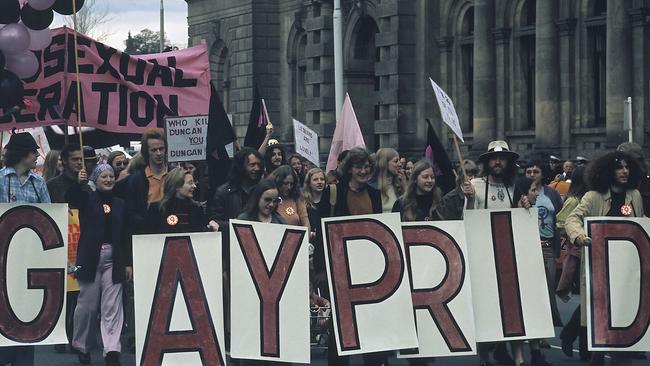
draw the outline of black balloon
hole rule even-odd
[[[24,96],[24,89],[22,81],[13,73],[7,70],[2,70],[0,73],[0,108],[10,108],[22,104]]]
[[[29,28],[33,30],[43,30],[50,26],[54,18],[54,14],[52,9],[48,9],[40,11],[33,9],[28,3],[21,9],[21,19],[24,24]]]
[[[63,15],[72,15],[73,11],[72,0],[56,0],[52,8],[56,12]],[[76,10],[79,11],[83,6],[85,0],[74,0],[76,5]]]
[[[20,7],[19,0],[0,0],[0,24],[7,24],[14,23],[18,22],[20,14]]]

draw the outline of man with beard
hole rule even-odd
[[[508,144],[504,141],[492,141],[488,146],[488,151],[479,157],[479,163],[483,164],[479,177],[463,182],[463,192],[467,198],[467,209],[510,209],[513,205],[512,199],[514,192],[514,183],[517,171],[516,162],[519,157],[517,153],[510,151]],[[495,344],[494,359],[501,364],[523,364],[523,348],[521,342],[510,343],[517,362],[510,357],[504,342]],[[489,344],[478,343],[478,352],[481,366],[489,366]]]
[[[50,179],[47,183],[48,190],[53,203],[67,203],[65,196],[66,192],[72,187],[78,185],[78,175],[83,166],[83,153],[79,144],[75,143],[70,143],[65,145],[61,151],[61,159],[63,166],[63,170],[62,174],[54,178]]]
[[[602,216],[627,217],[644,217],[643,201],[638,188],[643,176],[636,159],[630,154],[620,151],[616,151],[605,155],[591,163],[586,173],[591,190],[585,194],[579,204],[568,216],[565,223],[565,229],[570,241],[578,246],[587,245],[589,241],[584,229],[584,221],[585,217]],[[582,308],[581,315],[581,325],[586,326],[586,299],[585,280],[584,273],[581,277],[581,304]],[[613,365],[626,365],[630,364],[631,355],[624,352],[612,352]],[[604,352],[593,352],[591,365],[604,365]]]

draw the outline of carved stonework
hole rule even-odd
[[[558,32],[560,36],[566,36],[573,35],[575,31],[577,20],[574,18],[566,18],[562,19],[559,19],[555,21]]]
[[[509,41],[511,33],[511,29],[509,28],[497,28],[492,31],[494,41],[496,45],[500,45],[507,44]]]
[[[450,52],[453,46],[453,41],[454,41],[453,37],[449,36],[445,37],[437,38],[436,42],[440,52]]]
[[[628,10],[628,13],[630,17],[632,26],[634,27],[638,27],[643,26],[646,24],[647,15],[649,14],[648,8],[633,8]]]

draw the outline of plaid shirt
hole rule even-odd
[[[0,203],[49,203],[51,202],[45,181],[42,177],[30,171],[26,180],[21,184],[14,167],[6,167],[0,170]]]

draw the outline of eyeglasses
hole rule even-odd
[[[272,203],[273,204],[277,204],[282,200],[278,197],[273,198],[267,197],[266,198],[265,196],[264,201],[266,204]]]

